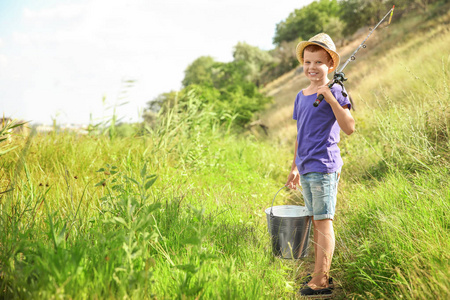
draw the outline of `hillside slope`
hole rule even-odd
[[[348,80],[345,85],[347,89],[352,96],[356,109],[353,113],[356,117],[363,116],[367,106],[362,104],[362,98],[370,98],[371,91],[367,87],[376,83],[375,74],[383,73],[384,68],[397,62],[389,58],[400,56],[420,47],[427,47],[429,41],[438,37],[448,36],[450,17],[449,12],[450,4],[433,9],[427,15],[420,12],[413,12],[399,20],[395,20],[395,13],[392,23],[388,26],[386,21],[374,32],[366,43],[367,48],[361,49],[356,55],[356,61],[350,63],[344,71]],[[274,103],[261,115],[261,119],[270,129],[271,136],[283,139],[295,135],[295,123],[292,119],[293,102],[298,91],[307,86],[308,81],[302,72],[302,66],[298,67],[266,85],[263,90],[268,95],[273,97]],[[341,56],[341,65],[344,63],[369,33],[370,27],[359,29],[342,48],[338,45],[337,49]],[[364,101],[372,101],[375,99],[364,99]],[[407,71],[404,67],[405,77]],[[328,78],[332,79],[332,73]]]

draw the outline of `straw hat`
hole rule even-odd
[[[328,52],[333,60],[333,69],[330,69],[328,73],[336,70],[339,65],[340,61],[340,55],[336,52],[336,48],[334,43],[330,37],[330,36],[324,33],[319,33],[307,41],[303,41],[298,44],[296,48],[296,54],[298,59],[300,63],[304,64],[303,53],[306,46],[312,45],[316,45],[321,47]]]

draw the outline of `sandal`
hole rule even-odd
[[[302,285],[306,285],[312,280],[312,276],[311,274],[307,274],[305,278],[304,276],[304,280],[305,280],[302,284]],[[329,284],[328,288],[333,289],[334,289],[334,285],[333,278],[331,277],[329,277],[328,284]]]
[[[332,295],[332,289],[330,288],[319,289],[315,290],[308,286],[307,286],[300,290],[300,295],[304,297],[313,298],[318,298],[331,297]]]

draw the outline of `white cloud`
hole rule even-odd
[[[99,117],[102,112],[101,98],[105,93],[109,101],[114,102],[120,89],[120,83],[123,78],[132,78],[137,80],[129,99],[131,103],[121,108],[122,114],[137,120],[138,107],[143,108],[148,101],[161,93],[180,88],[184,69],[195,59],[203,55],[210,55],[220,61],[232,60],[232,47],[241,41],[270,50],[275,26],[303,1],[280,1],[262,0],[257,2],[240,0],[194,0],[190,1],[164,0],[140,0],[120,1],[91,0],[39,9],[25,8],[23,12],[23,29],[13,31],[7,41],[0,42],[7,51],[0,56],[0,67],[8,62],[9,72],[0,69],[0,97],[7,100],[0,103],[0,111],[15,111],[25,114],[22,118],[48,122],[55,111],[61,111],[61,121],[88,122],[90,112]]]
[[[29,19],[35,21],[46,21],[54,19],[61,19],[65,20],[73,18],[78,17],[84,12],[85,6],[78,4],[66,4],[68,5],[63,5],[55,7],[43,9],[36,11],[25,7],[23,15],[25,19]]]
[[[1,54],[0,55],[0,67],[3,68],[7,67],[8,61],[7,57],[5,55]]]

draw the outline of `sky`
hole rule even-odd
[[[265,50],[274,49],[272,41],[277,23],[286,19],[291,12],[313,1],[310,0],[122,0],[0,0],[0,112],[7,117],[25,120],[35,123],[51,124],[55,119],[58,124],[86,124],[98,122],[112,114],[112,107],[117,106],[118,115],[123,122],[138,122],[147,103],[162,93],[180,89],[186,67],[200,56],[212,56],[216,61],[227,62],[232,60],[233,47],[241,41]]]

